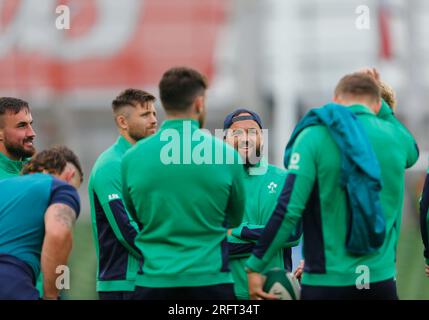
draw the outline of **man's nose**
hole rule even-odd
[[[151,123],[156,124],[157,124],[158,120],[157,122],[157,117],[154,115],[152,115]]]
[[[34,137],[33,138],[37,135],[36,134],[32,126],[33,125],[29,125],[26,136],[30,137]]]
[[[242,135],[241,137],[240,135],[239,142],[240,144],[244,144],[248,145],[249,141],[247,135]]]

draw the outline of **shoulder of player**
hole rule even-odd
[[[74,186],[63,180],[53,176],[51,176],[51,190],[61,188],[73,190],[77,192],[77,190]]]
[[[166,141],[161,141],[160,130],[158,132],[154,134],[139,141],[125,152],[122,156],[122,161],[128,161],[133,158],[138,159],[139,157],[135,155],[144,154],[155,152],[160,152],[155,150],[160,148],[164,145]]]
[[[325,133],[329,134],[329,132],[328,128],[324,125],[320,124],[315,124],[317,125],[312,125],[307,127],[301,131],[300,136],[305,135],[310,135],[308,136],[317,135],[321,133]]]
[[[327,137],[330,137],[329,129],[326,126],[322,125],[312,125],[302,130],[298,135],[294,143],[295,145],[298,143],[302,143],[306,146],[323,146],[323,143]]]
[[[154,134],[144,138],[138,141],[135,145],[130,148],[130,150],[135,149],[137,148],[135,147],[140,147],[147,148],[151,146],[159,144],[161,140],[161,134],[162,130],[158,131]]]
[[[401,145],[407,145],[403,142],[414,139],[405,127],[399,126],[385,120],[376,117],[372,117],[371,124],[367,126],[367,130],[371,130],[371,134],[377,135],[377,138],[389,139],[391,140],[386,140],[386,144],[389,141],[400,146]]]
[[[121,166],[122,156],[114,152],[106,152],[101,154],[94,164],[91,170],[89,178],[89,187],[94,186],[103,187],[104,184],[119,180],[121,175]],[[105,151],[111,151],[110,149]]]
[[[116,143],[115,143],[103,151],[97,158],[94,164],[93,168],[97,167],[104,166],[107,164],[117,161],[121,162],[120,161],[120,160],[123,155],[118,149]]]
[[[80,197],[78,192],[76,188],[72,185],[62,180],[55,177],[53,177],[51,185],[51,196],[54,194],[63,194],[61,195],[67,194],[78,202],[80,203]]]
[[[62,180],[52,176],[52,181],[50,189],[50,203],[60,203],[64,204],[68,206],[74,210],[77,216],[79,215],[80,211],[80,197],[78,192],[76,188],[72,185]]]
[[[120,170],[122,156],[116,152],[112,152],[114,151],[109,149],[107,150],[101,154],[95,162],[93,167],[91,171],[91,177],[102,175],[104,175],[107,173],[113,173]]]
[[[41,173],[36,173],[32,174],[20,175],[0,180],[0,183],[5,184],[3,185],[9,186],[13,184],[18,184],[22,183],[26,184],[26,186],[32,185],[36,186],[36,188],[42,184],[48,183],[52,180],[53,176],[49,174]]]
[[[33,173],[35,174],[21,175],[6,179],[0,181],[1,188],[5,188],[7,190],[18,190],[27,197],[31,199],[37,198],[41,199],[45,198],[49,194],[52,184],[53,179],[57,179],[55,177],[49,174],[39,173]]]

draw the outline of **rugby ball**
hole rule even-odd
[[[291,273],[285,270],[278,268],[274,268],[265,273],[264,274],[266,278],[264,283],[263,290],[268,293],[276,295],[280,300],[299,300],[301,288],[298,279]]]

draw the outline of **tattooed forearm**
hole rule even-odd
[[[55,204],[55,220],[59,222],[71,229],[74,225],[76,220],[76,214],[74,210],[68,206],[63,204]]]

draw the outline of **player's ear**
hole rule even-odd
[[[128,122],[126,116],[122,114],[120,114],[115,117],[115,119],[116,123],[119,128],[122,129],[126,130],[128,127]]]
[[[76,188],[77,189],[80,187],[82,179],[81,178],[80,173],[76,167],[72,164],[71,163],[67,163],[66,167],[60,176],[60,178]]]
[[[194,106],[195,108],[195,112],[198,114],[203,114],[204,112],[204,96],[198,96],[195,100]]]
[[[63,178],[66,182],[71,183],[76,174],[76,170],[72,166],[68,164],[65,169],[63,174]]]
[[[340,104],[339,101],[339,100],[338,96],[335,95],[332,99],[333,102]]]

